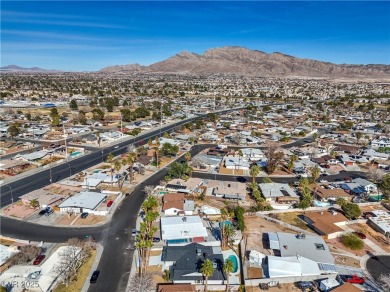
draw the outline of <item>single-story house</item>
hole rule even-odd
[[[208,234],[206,228],[203,223],[202,219],[198,216],[189,216],[181,217],[176,216],[172,217],[161,217],[161,238],[169,243],[173,243],[177,241],[190,242],[203,242],[207,238]]]
[[[195,204],[193,200],[186,200],[183,193],[168,193],[164,195],[163,200],[163,205],[162,209],[164,212],[166,216],[187,215],[193,215],[193,212],[195,208]]]
[[[51,206],[53,206],[58,203],[67,198],[67,197],[61,195],[57,195],[47,191],[43,189],[39,189],[34,191],[33,191],[21,196],[20,197],[20,198],[25,205],[30,205],[32,201],[36,200],[39,204],[39,208],[45,208]]]
[[[247,193],[246,189],[246,185],[247,184],[238,182],[222,181],[217,181],[213,180],[208,182],[207,188],[208,192],[217,197],[225,198],[228,199],[245,200],[246,193]]]
[[[227,156],[224,161],[225,166],[227,169],[242,170],[249,170],[251,163],[247,160],[242,157],[236,156],[238,157],[232,156]]]
[[[219,284],[225,284],[226,278],[223,269],[224,259],[220,247],[213,247],[207,246],[197,243],[186,244],[188,245],[176,246],[164,246],[161,259],[163,263],[163,269],[167,269],[170,270],[170,278],[173,283],[203,284],[205,280],[200,270],[202,263],[207,259],[211,260],[214,268],[213,273],[208,279],[208,284],[214,285]]]
[[[384,235],[388,238],[390,238],[390,212],[388,211],[377,210],[369,212],[373,214],[373,216],[368,218],[367,224],[370,226],[375,230],[383,234]]]
[[[202,187],[203,183],[203,179],[195,178],[189,178],[188,180],[178,179],[171,180],[165,187],[165,189],[171,192],[174,192],[192,194],[198,192],[201,185]]]
[[[321,211],[317,212],[307,212],[303,215],[303,219],[308,225],[311,228],[320,235],[328,239],[332,239],[338,237],[339,237],[346,232],[338,226],[341,225],[345,225],[348,220],[342,213],[336,212]]]
[[[106,200],[107,194],[103,193],[91,192],[87,191],[85,192],[81,192],[69,198],[61,203],[58,207],[61,212],[68,213],[66,212],[76,213],[76,214],[85,212],[90,213],[97,215],[106,215],[108,211],[99,211],[98,209],[101,204]]]
[[[262,194],[266,200],[266,201],[271,202],[277,202],[279,197],[285,198],[283,201],[287,203],[286,199],[291,198],[290,202],[294,202],[299,201],[299,198],[294,189],[291,188],[288,184],[284,183],[260,183],[259,186]]]

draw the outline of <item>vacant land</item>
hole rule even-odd
[[[306,224],[306,223],[299,218],[299,216],[303,214],[302,212],[288,212],[284,213],[280,213],[270,214],[270,217],[277,219],[292,225],[295,226],[296,226],[304,230],[310,230],[309,226],[308,228]]]

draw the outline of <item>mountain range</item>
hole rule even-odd
[[[41,73],[49,73],[62,72],[59,70],[51,69],[49,70],[36,67],[28,68],[21,67],[16,65],[7,65],[9,66],[0,67],[0,71],[3,72],[22,72]]]
[[[340,77],[353,78],[365,77],[376,78],[390,78],[390,65],[373,64],[362,65],[337,64],[309,59],[298,58],[277,52],[269,54],[258,50],[251,50],[241,47],[221,47],[208,50],[202,54],[191,53],[186,51],[181,52],[165,60],[146,66],[135,64],[111,66],[103,68],[98,72],[105,73],[133,73],[137,72],[154,73],[196,74],[230,74],[250,76],[277,77],[313,77],[336,78]]]
[[[202,54],[191,53],[186,51],[181,52],[165,60],[146,66],[138,64],[119,65],[106,67],[98,71],[100,73],[129,74],[127,73],[162,73],[185,74],[218,74],[269,77],[298,77],[321,78],[349,78],[390,79],[390,65],[375,64],[361,65],[337,64],[310,59],[293,57],[279,52],[271,53],[267,53],[257,50],[251,50],[241,47],[221,47],[207,50]],[[59,70],[48,70],[36,67],[30,68],[25,68],[14,65],[8,65],[10,66],[0,67],[0,72],[20,72],[43,73],[51,73],[62,72]]]

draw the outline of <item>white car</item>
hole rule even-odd
[[[321,182],[319,183],[328,183],[328,181],[323,179],[319,181]]]

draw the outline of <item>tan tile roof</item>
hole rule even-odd
[[[318,229],[320,231],[325,234],[329,234],[337,232],[344,231],[338,226],[334,224],[336,223],[345,222],[349,220],[342,214],[338,212],[335,216],[332,213],[325,211],[322,212],[316,212],[306,213],[304,216],[314,222],[312,225]]]

